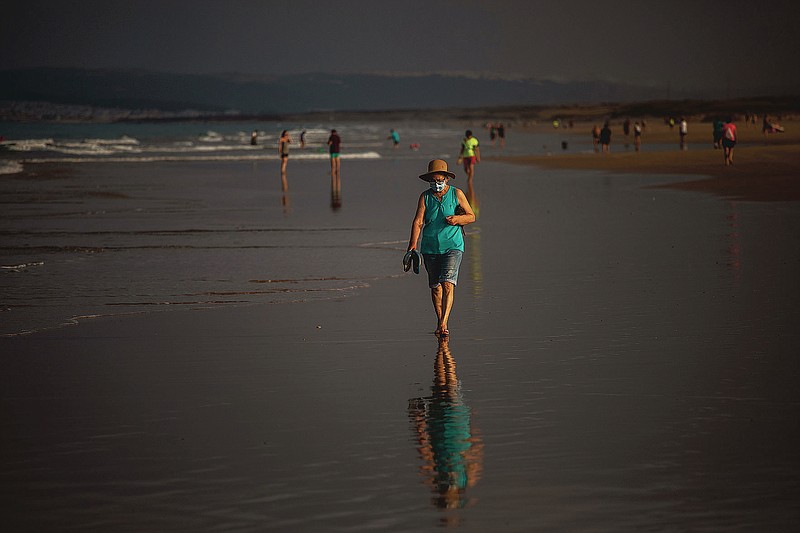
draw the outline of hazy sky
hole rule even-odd
[[[777,92],[800,87],[797,55],[800,50],[800,2],[760,0],[517,1],[513,0],[454,1],[310,0],[267,1],[211,0],[109,0],[55,1],[23,0],[4,6],[0,20],[0,69],[45,66],[142,68],[170,72],[284,74],[314,72],[468,72],[567,80],[614,80],[695,89],[710,97],[757,86]]]

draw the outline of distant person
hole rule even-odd
[[[607,120],[600,132],[599,140],[601,147],[603,153],[609,153],[610,151],[609,147],[611,139],[611,129]]]
[[[623,132],[625,137],[629,137],[631,123],[629,119],[627,117],[623,123]]]
[[[289,144],[291,143],[291,139],[289,134],[287,130],[283,130],[280,137],[279,142],[279,146],[278,151],[281,162],[281,173],[285,174],[289,156]]]
[[[393,149],[397,149],[400,143],[400,138],[399,134],[396,130],[392,129],[391,128],[389,137],[387,137],[387,139],[391,139],[393,143]]]
[[[502,149],[505,145],[505,127],[501,122],[497,127],[497,133],[499,140],[500,146]]]
[[[497,131],[496,126],[492,123],[488,123],[487,126],[489,130],[490,138],[491,145],[494,146],[496,141]]]
[[[597,153],[599,150],[600,135],[601,131],[600,127],[596,123],[591,130],[594,150]]]
[[[257,130],[253,130],[253,131],[251,134],[250,144],[253,146],[256,146],[257,144],[258,133]]]
[[[723,128],[724,124],[722,120],[717,119],[713,123],[713,145],[714,149],[722,148]]]
[[[331,176],[338,179],[340,176],[340,154],[341,140],[336,130],[332,129],[327,143],[329,147],[331,166]]]
[[[302,130],[300,136],[300,149],[305,148],[305,144],[306,130]]]
[[[765,116],[765,123],[762,129],[764,135],[775,133],[785,133],[785,128],[778,122],[781,120],[781,116],[777,116],[775,121],[769,120],[767,116]]]
[[[640,151],[642,131],[642,128],[638,121],[634,123],[633,132],[634,130],[634,141],[635,151],[638,152]]]
[[[455,174],[449,171],[445,160],[435,159],[428,163],[428,171],[418,177],[431,185],[420,195],[412,224],[406,257],[415,252],[418,248],[422,254],[432,296],[433,307],[437,318],[436,336],[445,337],[449,335],[448,322],[452,310],[460,265],[465,248],[463,226],[475,222],[475,215],[464,193],[460,190],[449,185],[448,181],[455,179]]]
[[[464,170],[468,178],[471,179],[474,175],[475,164],[480,162],[480,157],[479,142],[473,135],[471,130],[466,130],[465,135],[460,144],[458,163],[463,163]]]
[[[733,151],[737,141],[737,130],[732,118],[728,118],[727,122],[723,125],[723,133],[722,142],[725,164],[726,166],[733,165]]]
[[[686,150],[687,146],[686,145],[686,137],[688,133],[688,124],[684,117],[681,117],[679,126],[680,146],[679,144],[681,150]]]

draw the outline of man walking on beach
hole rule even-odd
[[[412,224],[407,256],[416,250],[419,241],[431,290],[433,306],[437,317],[436,336],[445,337],[449,335],[448,320],[452,309],[460,265],[465,247],[464,240],[463,226],[474,222],[476,217],[463,191],[449,185],[448,181],[455,178],[455,174],[449,171],[447,161],[436,159],[429,162],[427,172],[418,177],[430,183],[430,187],[420,195],[415,215]]]
[[[327,143],[329,147],[331,166],[331,177],[338,179],[340,176],[340,148],[341,140],[335,129],[332,129]]]
[[[463,166],[468,178],[473,179],[475,163],[480,163],[480,157],[479,142],[472,134],[472,130],[466,130],[465,136],[462,140],[459,150],[458,164],[463,161]]]
[[[609,148],[611,137],[611,129],[607,120],[600,132],[599,140],[601,147],[603,153],[609,153]]]
[[[688,133],[688,125],[686,120],[682,117],[680,121],[679,127],[680,145],[680,150],[687,150],[686,141],[686,137]]]
[[[725,164],[727,166],[733,165],[733,151],[737,141],[737,129],[732,118],[728,118],[727,122],[723,126],[723,135],[722,142]]]

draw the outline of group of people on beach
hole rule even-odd
[[[724,120],[716,120],[713,124],[713,148],[723,148],[725,165],[733,165],[733,151],[737,141],[737,135],[736,126],[731,116]],[[610,153],[611,133],[610,122],[606,120],[602,129],[596,124],[592,128],[591,133],[595,152]],[[687,150],[688,122],[684,116],[677,120],[672,117],[667,117],[664,122],[669,125],[671,130],[677,124],[679,136],[679,146],[681,150]],[[633,125],[634,146],[636,152],[640,151],[642,134],[646,125],[645,121],[640,122],[636,121]],[[623,123],[623,133],[627,138],[631,132],[630,120],[626,119]]]
[[[490,122],[485,125],[485,128],[489,130],[489,134],[491,143],[494,146],[497,139],[499,138],[499,145],[502,149],[505,145],[505,127],[503,123],[496,123]]]
[[[610,153],[611,134],[610,121],[606,120],[603,125],[602,130],[596,123],[593,127],[591,131],[593,142],[594,152]],[[634,142],[635,151],[640,151],[641,145],[641,139],[644,128],[646,124],[644,119],[641,124],[637,121],[633,124]],[[628,137],[631,130],[630,120],[626,119],[623,123],[623,134]]]
[[[714,120],[712,124],[712,136],[714,149],[723,148],[724,164],[727,166],[733,165],[733,151],[738,139],[737,128],[732,117],[727,117],[725,120],[719,119]]]
[[[331,166],[331,176],[338,178],[340,175],[340,159],[341,139],[335,129],[332,129],[329,137],[327,141],[327,145],[329,150]],[[289,155],[289,151],[292,140],[291,136],[288,130],[283,130],[278,140],[278,153],[281,163],[281,174],[285,176]],[[300,135],[301,149],[305,147],[305,138],[306,132],[304,129]],[[251,145],[257,145],[257,132],[254,131],[251,138]]]

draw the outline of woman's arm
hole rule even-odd
[[[416,249],[420,234],[424,225],[425,206],[423,194],[420,195],[416,212],[411,227],[411,233],[407,250],[411,250]]]
[[[447,223],[451,225],[459,225],[463,226],[475,222],[476,217],[464,193],[460,189],[456,189],[456,193],[458,201],[458,205],[464,210],[464,214],[458,215],[454,215],[446,217]]]

